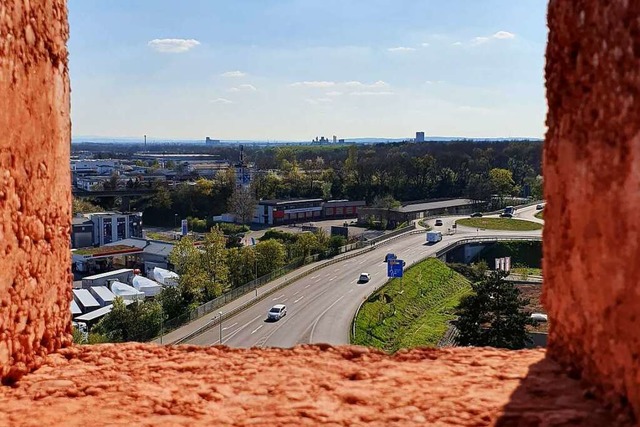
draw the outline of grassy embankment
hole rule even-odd
[[[454,311],[461,298],[472,291],[469,281],[435,258],[430,258],[405,271],[405,276],[402,280],[394,278],[371,296],[362,306],[356,319],[356,331],[351,343],[376,347],[389,352],[394,352],[400,349],[421,346],[435,346],[448,329],[448,321],[454,318]]]
[[[544,219],[544,212],[543,210],[539,212],[534,215],[536,218],[540,219]]]
[[[456,224],[469,227],[475,228],[497,230],[522,231],[529,231],[543,229],[543,224],[535,223],[530,221],[507,218],[467,218],[465,219],[456,220]]]
[[[529,276],[542,276],[542,269],[538,268],[521,267],[517,267],[511,269],[510,273],[517,276],[522,276],[520,277],[525,278]]]

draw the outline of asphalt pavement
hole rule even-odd
[[[361,302],[387,281],[385,254],[392,251],[409,265],[433,254],[450,243],[463,238],[478,237],[529,237],[542,235],[540,230],[528,232],[512,232],[459,227],[454,235],[446,234],[456,220],[463,217],[445,217],[443,226],[432,228],[443,231],[443,240],[435,245],[427,245],[424,233],[408,235],[353,258],[323,268],[293,283],[223,322],[221,327],[218,325],[185,342],[200,345],[224,344],[233,347],[291,347],[297,344],[312,343],[348,344],[352,318]],[[278,321],[273,322],[267,321],[267,312],[274,304],[283,303],[287,306],[287,315]],[[357,283],[361,272],[371,273],[371,280],[366,283]]]

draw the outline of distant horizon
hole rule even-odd
[[[460,136],[431,136],[425,135],[425,142],[451,140],[451,141],[462,140],[523,140],[540,141],[545,138],[526,136],[506,136],[484,137]],[[115,137],[109,136],[87,135],[76,135],[72,137],[72,143],[93,142],[119,142],[138,143],[145,144],[144,137],[130,136],[121,136]],[[244,138],[232,139],[221,139],[209,137],[213,140],[219,141],[222,143],[248,142],[265,143],[312,143],[313,139],[281,139],[277,138],[259,139]],[[393,142],[411,141],[415,140],[415,136],[407,137],[389,137],[372,136],[368,137],[347,137],[338,139],[347,142],[367,141],[378,142],[382,142],[386,141]],[[206,137],[198,139],[194,138],[183,138],[153,137],[147,136],[147,143],[186,142],[205,143]],[[327,143],[334,144],[330,138]]]

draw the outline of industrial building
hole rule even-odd
[[[403,223],[419,219],[440,215],[468,214],[472,212],[477,204],[477,202],[469,199],[449,199],[445,200],[436,200],[419,203],[407,204],[397,208],[387,208],[365,207],[359,209],[358,216],[358,222],[362,224],[375,223],[381,223],[393,227]]]
[[[102,213],[95,213],[77,216],[72,219],[72,223],[71,238],[72,248],[82,248],[94,246],[100,246],[133,237],[142,237],[142,212],[127,213],[111,212],[104,212]]]
[[[365,206],[365,201],[331,200],[326,202],[319,198],[315,199],[268,200],[261,200],[258,204],[254,215],[253,222],[255,223],[272,225],[307,222],[316,220],[357,217],[359,209]]]

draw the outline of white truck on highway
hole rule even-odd
[[[442,240],[442,233],[439,231],[430,231],[426,233],[426,239],[427,243],[436,243]]]

